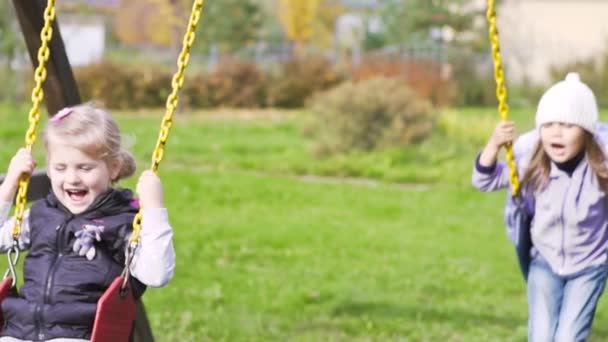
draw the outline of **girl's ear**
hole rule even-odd
[[[121,166],[122,166],[120,161],[119,160],[115,160],[109,165],[109,169],[112,182],[113,181],[115,181],[119,175],[120,173]]]

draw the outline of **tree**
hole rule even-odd
[[[0,76],[3,80],[3,89],[0,90],[0,99],[7,100],[12,100],[21,95],[23,85],[20,81],[20,76],[16,71],[11,69],[11,62],[25,51],[25,45],[19,29],[14,10],[10,1],[0,1],[0,66],[2,70],[0,70]]]
[[[151,43],[162,46],[168,46],[175,48],[181,47],[181,39],[186,28],[192,6],[192,0],[131,0],[121,2],[121,7],[115,16],[115,32],[120,41],[129,44]],[[197,28],[195,49],[205,50],[211,45],[217,45],[222,50],[232,50],[248,44],[256,40],[262,23],[263,13],[259,5],[251,0],[223,0],[219,1],[205,1],[203,13]]]
[[[5,60],[9,66],[10,62],[15,55],[20,45],[19,34],[17,24],[15,21],[15,14],[10,1],[0,1],[0,60]]]
[[[474,25],[480,21],[475,19],[482,17],[485,13],[484,9],[472,7],[470,0],[384,0],[381,5],[380,11],[387,43],[402,43],[421,39],[425,40],[430,38],[432,28],[437,34],[435,38],[442,40],[444,32],[453,32],[455,42],[468,36],[459,34],[466,32],[477,32],[481,31]]]
[[[342,14],[346,12],[346,9],[342,2],[337,0],[321,0],[318,9],[316,17],[313,24],[313,35],[310,42],[315,46],[323,48],[331,47],[333,43],[335,35],[335,24],[338,17]]]
[[[264,13],[259,3],[252,0],[217,0],[205,2],[204,14],[199,25],[197,32],[197,43],[205,49],[212,45],[217,45],[223,51],[227,51],[234,50],[252,43],[256,41],[259,35],[264,19]]]
[[[333,46],[335,35],[335,23],[337,18],[345,12],[345,7],[341,0],[318,0],[317,9],[308,29],[311,33],[305,43],[324,49],[330,48]],[[253,0],[260,5],[265,15],[261,34],[261,38],[266,42],[272,44],[280,44],[285,42],[286,38],[293,42],[287,35],[287,32],[284,19],[289,19],[284,16],[291,17],[293,12],[288,14],[284,11],[289,11],[291,7],[282,8],[278,5],[280,0]]]
[[[174,46],[181,43],[178,37],[175,36],[176,27],[182,27],[184,9],[183,11],[184,4],[174,0],[145,0],[143,1],[125,1],[121,2],[120,7],[114,17],[114,32],[119,41],[126,44],[141,44],[146,43],[161,46]]]
[[[288,38],[295,46],[297,51],[301,49],[302,44],[308,42],[312,35],[314,30],[313,25],[315,21],[320,0],[308,0],[304,1],[300,0],[279,0],[279,17],[284,28],[285,33]]]

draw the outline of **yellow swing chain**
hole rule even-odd
[[[35,78],[35,85],[31,94],[32,106],[28,114],[29,126],[25,136],[25,147],[31,151],[36,140],[36,128],[40,118],[40,105],[44,98],[44,91],[42,86],[47,76],[46,64],[49,60],[50,54],[49,44],[52,37],[53,31],[52,27],[55,17],[55,0],[48,0],[46,8],[44,12],[44,25],[40,33],[41,45],[39,48],[37,56],[38,64],[34,74]],[[19,186],[16,198],[15,211],[15,219],[12,234],[14,241],[17,241],[19,237],[24,213],[27,200],[27,193],[29,181],[29,176],[22,176],[19,182]]]
[[[53,31],[52,27],[55,17],[55,0],[48,0],[44,13],[44,25],[40,34],[41,43],[37,55],[38,65],[34,71],[35,85],[31,93],[32,106],[28,115],[29,126],[26,132],[25,139],[25,148],[31,151],[36,141],[36,128],[40,118],[40,105],[44,98],[44,91],[42,86],[47,76],[46,64],[49,60],[50,54],[49,44],[52,37]],[[5,273],[3,278],[12,277],[11,287],[15,287],[17,283],[17,273],[15,269],[20,257],[18,242],[21,230],[25,208],[30,177],[27,175],[22,175],[19,181],[19,185],[15,201],[15,206],[14,223],[12,231],[13,245],[7,252],[8,262],[8,269]]]
[[[166,103],[166,112],[162,120],[159,136],[153,153],[152,160],[151,170],[157,172],[164,155],[164,148],[169,135],[173,120],[173,116],[178,105],[178,94],[184,83],[184,72],[188,64],[190,56],[190,50],[193,44],[195,37],[195,33],[198,23],[203,12],[204,0],[195,0],[193,4],[186,33],[184,34],[182,49],[178,58],[177,63],[178,69],[172,79],[172,91],[168,97]],[[133,251],[138,246],[141,229],[142,207],[135,217],[133,223],[133,232],[130,238],[130,249]]]
[[[509,108],[507,102],[507,90],[505,84],[505,79],[503,71],[500,51],[499,40],[495,7],[495,0],[487,0],[487,11],[486,15],[489,25],[489,35],[492,47],[492,55],[494,63],[494,75],[496,82],[496,93],[498,101],[498,109],[501,119],[504,121],[508,120],[509,114]],[[512,193],[515,197],[519,192],[520,184],[518,179],[517,170],[512,149],[512,144],[508,144],[505,146],[506,152],[506,159],[510,173],[510,180],[512,188]]]

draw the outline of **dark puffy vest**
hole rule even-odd
[[[35,202],[30,210],[31,246],[25,259],[23,271],[24,282],[17,296],[7,297],[2,304],[5,323],[2,335],[14,337],[25,340],[42,341],[54,338],[73,338],[90,339],[98,300],[114,279],[121,274],[124,267],[124,253],[127,239],[132,230],[132,220],[138,209],[131,204],[132,196],[131,191],[111,189],[98,197],[84,213],[72,215],[56,198],[52,193],[45,199]],[[102,241],[96,243],[96,257],[90,261],[72,251],[76,233],[86,224],[104,226]],[[144,292],[145,286],[132,277],[131,283],[134,295],[138,298]]]

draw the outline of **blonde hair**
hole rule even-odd
[[[67,142],[91,157],[104,160],[109,167],[118,165],[119,169],[118,175],[111,181],[116,181],[131,176],[135,172],[136,164],[131,153],[121,147],[121,133],[116,122],[107,111],[90,102],[64,109],[49,120],[43,134],[44,146],[48,153],[50,144],[59,139]]]
[[[547,154],[542,146],[540,139],[536,146],[528,168],[524,175],[522,182],[522,186],[530,190],[535,191],[540,189],[546,185],[549,179],[551,164],[550,158]],[[589,164],[597,177],[601,190],[608,193],[608,168],[605,163],[607,158],[601,147],[595,139],[592,133],[584,130],[584,143],[583,148],[585,152],[585,156]]]

